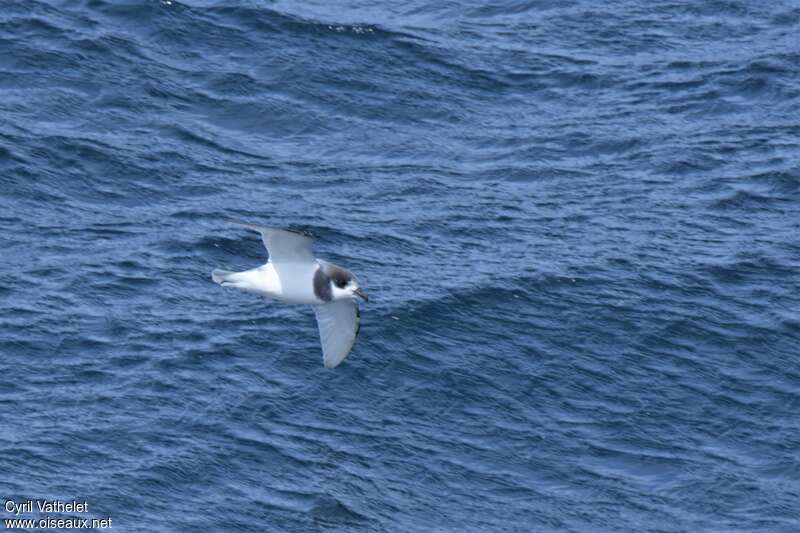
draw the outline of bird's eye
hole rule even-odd
[[[345,288],[345,287],[347,284],[347,282],[343,280],[341,280],[336,282],[337,287],[341,288]]]

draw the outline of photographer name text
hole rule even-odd
[[[11,513],[17,516],[21,513],[32,513],[38,510],[41,513],[88,513],[88,504],[86,501],[80,502],[74,500],[70,502],[65,502],[58,500],[28,500],[19,504],[13,500],[7,500],[5,503],[5,511]]]

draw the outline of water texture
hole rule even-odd
[[[0,17],[0,497],[88,501],[90,517],[112,517],[115,531],[714,531],[800,532],[800,6],[792,1],[451,1],[365,2],[290,1],[3,0]],[[221,288],[209,280],[212,268],[245,269],[267,258],[257,236],[224,223],[225,218],[312,229],[319,256],[354,269],[372,301],[362,308],[362,332],[349,359],[334,371],[323,369],[313,312]]]

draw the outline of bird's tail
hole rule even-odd
[[[217,283],[223,286],[238,281],[234,278],[240,273],[216,269],[212,271],[212,280]]]

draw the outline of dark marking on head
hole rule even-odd
[[[353,278],[352,273],[344,269],[334,265],[328,264],[327,272],[326,273],[333,283],[335,285],[340,288],[344,288]]]
[[[341,289],[345,288],[354,278],[353,274],[349,271],[331,263],[319,261],[322,267],[325,275],[329,278],[332,284]]]
[[[333,299],[330,279],[321,266],[316,269],[313,280],[313,289],[316,297],[323,301],[328,302]]]
[[[356,314],[356,329],[354,338],[357,338],[360,331],[361,326],[360,323],[360,309],[358,304],[356,302],[355,306]]]

